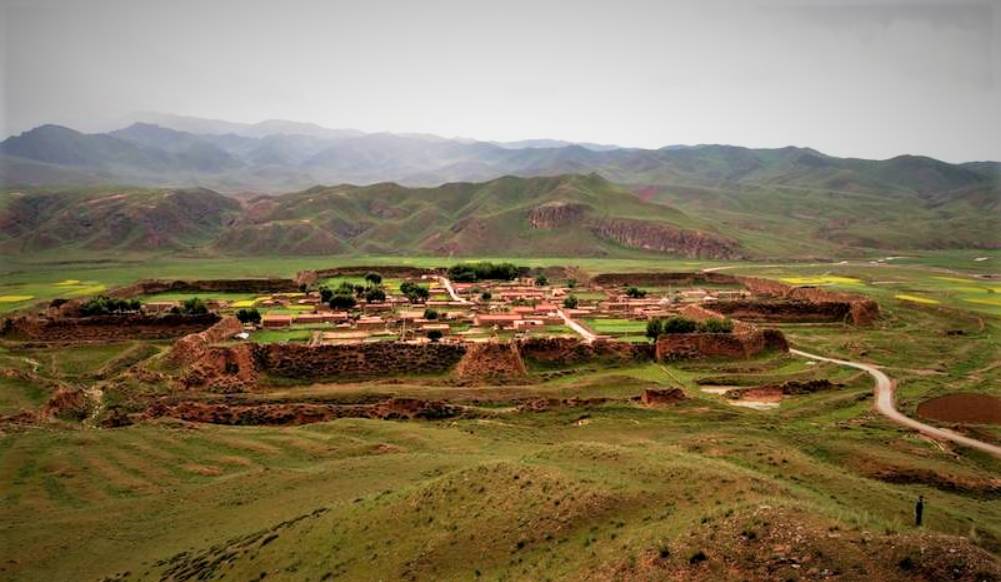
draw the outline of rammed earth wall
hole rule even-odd
[[[151,316],[145,315],[100,316],[79,318],[71,317],[54,318],[27,316],[6,320],[0,330],[0,335],[15,340],[60,343],[97,342],[109,342],[140,339],[171,339],[203,331],[219,321],[219,316],[212,313],[198,316],[176,315]]]

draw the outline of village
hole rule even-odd
[[[277,292],[235,299],[204,294],[195,296],[211,311],[239,317],[245,328],[237,339],[266,343],[287,342],[327,345],[396,341],[415,343],[487,342],[534,337],[576,337],[588,342],[605,339],[635,342],[646,341],[647,321],[676,314],[685,306],[749,298],[749,291],[738,285],[708,285],[686,284],[640,287],[616,284],[580,283],[572,278],[552,282],[544,275],[522,275],[509,280],[491,279],[455,283],[445,274],[424,274],[401,278],[385,278],[374,270],[362,276],[333,276],[296,292]],[[163,300],[152,294],[142,306],[149,313],[166,313],[181,307],[182,299]]]

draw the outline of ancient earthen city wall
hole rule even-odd
[[[275,278],[243,278],[241,279],[190,280],[142,280],[130,285],[114,288],[106,293],[110,296],[120,298],[129,298],[160,293],[196,293],[203,292],[226,293],[255,293],[259,294],[270,293],[295,292],[299,290],[299,286],[293,279]]]
[[[254,344],[254,356],[258,369],[272,375],[302,379],[350,377],[387,377],[404,375],[444,373],[452,369],[466,352],[466,346],[462,344],[433,343],[425,344],[411,344],[392,342],[377,342],[356,344],[309,346],[297,344]]]
[[[5,320],[0,335],[12,339],[27,341],[62,343],[93,342],[110,342],[139,339],[150,340],[175,338],[202,331],[219,321],[219,315],[210,313],[196,316],[170,314],[161,316],[152,316],[135,314],[114,316],[98,316],[81,318],[67,317],[54,318],[33,316],[26,316]]]
[[[766,329],[743,333],[709,333],[667,334],[659,336],[655,345],[655,356],[658,361],[713,357],[748,358],[768,350],[788,351],[788,345],[782,333],[778,330]]]
[[[598,361],[625,363],[652,359],[654,354],[652,345],[644,343],[632,343],[603,340],[587,343],[575,338],[543,337],[532,337],[519,342],[519,347],[522,357],[526,360],[544,365],[566,366],[577,365]]]
[[[636,273],[603,273],[595,276],[590,280],[594,284],[604,286],[623,286],[627,285],[650,286],[666,286],[671,285],[686,286],[706,284],[727,285],[740,285],[741,281],[736,276],[715,272],[640,272]]]

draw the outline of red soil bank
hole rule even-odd
[[[140,315],[100,316],[79,318],[71,317],[59,317],[55,318],[28,316],[5,320],[0,329],[0,336],[19,340],[61,343],[94,342],[108,342],[138,339],[167,339],[179,337],[204,330],[219,321],[219,316],[214,314],[196,316],[176,315],[152,316]]]
[[[1001,425],[1001,398],[989,394],[957,393],[943,396],[924,401],[918,405],[917,410],[918,415],[930,419],[946,422]]]

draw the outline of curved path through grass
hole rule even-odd
[[[875,407],[877,411],[896,423],[910,428],[930,437],[951,441],[957,444],[977,449],[1001,458],[1001,447],[958,434],[954,432],[929,425],[906,416],[896,409],[894,401],[894,381],[883,372],[873,365],[830,358],[813,354],[792,348],[790,352],[796,355],[820,361],[828,362],[863,370],[873,377],[875,381],[874,391],[876,396]]]

